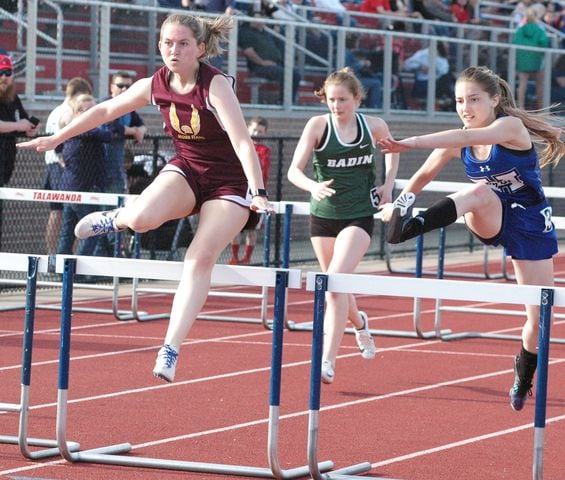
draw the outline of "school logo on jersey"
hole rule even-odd
[[[519,190],[525,186],[524,182],[516,168],[503,173],[492,175],[487,175],[482,177],[476,176],[470,179],[475,182],[479,182],[484,181],[493,188],[501,192],[510,194]]]
[[[369,165],[373,163],[373,154],[365,155],[354,157],[335,159],[327,159],[327,166],[331,168],[346,168],[358,166],[363,165]]]
[[[194,107],[194,105],[191,106],[192,110],[190,121],[190,125],[181,124],[179,117],[178,117],[175,104],[171,101],[169,112],[169,119],[171,126],[178,134],[178,139],[191,140],[202,140],[205,138],[198,135],[200,131],[201,125],[199,113],[198,109]]]

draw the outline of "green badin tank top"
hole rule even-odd
[[[313,169],[315,179],[319,182],[334,179],[332,186],[337,192],[333,196],[319,201],[312,199],[310,206],[312,214],[318,217],[332,219],[350,219],[373,215],[378,211],[371,203],[370,190],[375,187],[376,178],[375,149],[369,128],[363,115],[357,112],[356,116],[359,133],[355,142],[348,144],[341,141],[336,129],[331,114],[326,114],[327,128],[324,143],[314,150]]]

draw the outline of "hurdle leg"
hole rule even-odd
[[[72,451],[66,438],[67,422],[68,390],[70,355],[70,348],[72,305],[72,294],[74,275],[76,268],[76,259],[66,259],[64,265],[62,298],[61,319],[61,330],[57,408],[56,425],[57,445],[62,455],[67,461],[74,462],[80,460],[81,453]],[[123,444],[105,447],[96,450],[98,451],[111,452],[119,453],[131,450],[131,445],[127,443]]]
[[[39,257],[29,257],[28,258],[24,329],[22,354],[21,387],[20,404],[14,404],[0,403],[0,411],[19,413],[19,429],[18,436],[0,436],[0,443],[13,444],[19,445],[20,451],[25,458],[35,460],[52,457],[60,454],[56,440],[31,438],[28,437],[29,414],[29,393],[31,380],[32,354],[36,300],[36,292]],[[79,444],[71,441],[69,448],[76,451],[80,448]],[[42,447],[48,448],[38,451],[31,451],[29,446]]]
[[[537,373],[534,431],[533,480],[543,480],[543,461],[547,396],[548,369],[551,319],[551,313],[553,302],[554,290],[543,288],[541,292],[540,315],[538,346]]]
[[[278,402],[280,386],[280,377],[282,358],[282,337],[279,326],[279,335],[272,339],[277,348],[273,355],[275,364],[271,370],[271,399],[269,425],[270,439],[269,454],[270,468],[173,460],[154,458],[132,457],[119,455],[131,451],[131,444],[127,443],[104,447],[85,451],[71,452],[66,442],[70,347],[70,340],[72,305],[72,285],[74,273],[76,269],[76,259],[66,258],[64,262],[61,330],[59,380],[59,387],[57,409],[57,441],[63,457],[70,462],[86,462],[102,464],[209,473],[264,478],[296,478],[305,476],[308,472],[307,466],[285,471],[280,469],[277,454],[277,441],[275,436],[278,432]],[[278,324],[282,326],[281,308],[284,308],[288,277],[288,271],[277,274],[275,283]],[[326,469],[331,467],[332,463],[326,462],[319,466]]]
[[[354,476],[355,474],[370,471],[371,463],[365,462],[324,473],[320,471],[317,457],[319,425],[320,396],[321,386],[321,370],[323,343],[324,309],[328,278],[325,274],[317,274],[315,282],[315,289],[311,371],[309,419],[308,432],[308,461],[311,477],[315,480],[360,479],[368,479],[385,480],[381,477]]]
[[[284,320],[286,305],[285,299],[286,295],[285,292],[288,276],[287,272],[282,271],[277,274],[277,284],[275,288],[275,310],[272,340],[272,355],[270,385],[269,418],[269,429],[268,452],[269,464],[275,477],[283,479],[307,476],[309,470],[308,466],[293,469],[285,471],[280,468],[280,464],[278,458],[278,438],[280,395],[282,360]],[[330,470],[335,465],[330,460],[316,465],[321,471]]]

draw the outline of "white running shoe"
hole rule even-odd
[[[361,354],[364,359],[374,359],[376,354],[376,349],[373,338],[370,332],[368,325],[368,317],[366,313],[362,311],[359,311],[359,315],[363,323],[363,325],[360,329],[354,328],[356,340],[360,350]]]
[[[390,220],[387,226],[386,237],[388,243],[397,244],[401,242],[403,230],[405,226],[412,218],[412,208],[416,198],[415,194],[411,192],[407,192],[400,195],[393,203],[393,212]]]
[[[174,348],[167,344],[159,350],[153,371],[153,375],[168,382],[172,382],[174,379],[178,352]]]
[[[323,383],[329,384],[333,383],[334,379],[334,369],[332,363],[328,360],[324,360],[322,361],[321,372],[321,379]]]
[[[102,211],[98,211],[88,214],[79,221],[75,227],[74,231],[76,238],[83,239],[91,237],[116,232],[122,231],[125,229],[120,229],[116,227],[115,219],[120,209],[114,209],[116,210]]]

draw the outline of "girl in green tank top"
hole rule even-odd
[[[383,185],[377,185],[375,150],[375,140],[389,134],[389,128],[382,119],[357,112],[364,94],[362,85],[349,67],[329,75],[316,95],[328,106],[329,114],[316,116],[307,122],[295,151],[288,175],[290,182],[311,194],[311,241],[322,271],[332,273],[353,273],[369,247],[373,225],[373,216],[377,213],[379,202],[387,203],[391,201],[398,164],[398,154],[385,155],[385,181]],[[324,323],[325,332],[322,365],[322,382],[333,383],[334,371],[338,351],[348,319],[354,326],[356,339],[363,358],[370,359],[375,358],[375,348],[368,324],[368,315],[359,311],[353,294],[327,294],[327,305]],[[305,170],[311,160],[315,178],[307,177]]]

